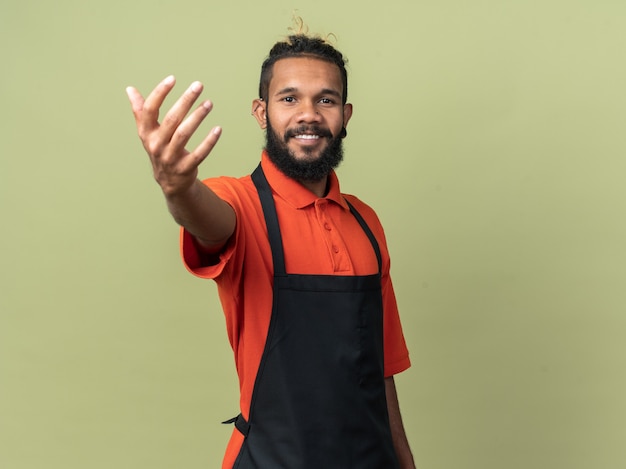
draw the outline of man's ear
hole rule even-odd
[[[353,105],[349,103],[344,104],[343,120],[344,128],[347,127],[349,121],[352,116],[353,109]]]
[[[258,98],[252,101],[252,114],[256,119],[262,130],[267,128],[266,103],[262,98]]]

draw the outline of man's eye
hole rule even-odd
[[[283,98],[283,101],[288,103],[292,103],[295,102],[295,98],[290,96]]]
[[[320,101],[320,103],[325,104],[331,104],[334,102],[331,99],[327,98],[322,98]]]

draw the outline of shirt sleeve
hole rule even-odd
[[[404,371],[409,368],[411,364],[407,347],[403,332],[396,300],[391,279],[388,275],[383,280],[382,288],[384,315],[383,321],[384,339],[384,371],[385,377],[389,377]]]
[[[212,260],[214,262],[207,262],[205,255],[202,255],[192,235],[185,229],[181,227],[180,234],[180,250],[182,259],[185,266],[189,272],[198,277],[208,279],[215,279],[221,275],[234,253],[239,235],[239,223],[237,223],[235,231],[226,245]],[[221,198],[234,208],[237,214],[237,219],[239,219],[239,211],[236,207],[232,195],[233,191],[229,189],[228,180],[231,178],[213,178],[202,181]]]

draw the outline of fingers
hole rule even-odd
[[[174,86],[175,84],[175,77],[171,75],[160,82],[147,97],[143,103],[137,123],[140,135],[148,132],[159,127],[158,119],[159,115],[159,111],[165,99]]]
[[[201,164],[204,160],[210,153],[218,141],[221,135],[222,131],[221,127],[215,126],[211,131],[199,145],[187,156],[190,165],[196,167]]]
[[[200,144],[191,152],[184,151],[183,155],[167,162],[166,165],[177,168],[175,172],[177,175],[184,174],[197,174],[198,167],[207,157],[211,152],[217,143],[221,135],[222,131],[221,127],[215,126]],[[165,163],[166,162],[160,159],[161,163]]]
[[[137,89],[131,86],[130,86],[125,89],[130,102],[132,111],[136,120],[144,105],[144,99]]]
[[[210,101],[204,101],[191,112],[191,108],[198,99],[203,89],[202,83],[198,82],[192,83],[165,115],[159,124],[159,112],[166,98],[176,84],[173,76],[169,76],[159,83],[149,95],[144,99],[137,89],[129,86],[126,90],[136,121],[139,136],[154,165],[160,168],[178,167],[177,171],[190,171],[195,169],[210,153],[221,135],[221,128],[216,126],[192,152],[188,152],[185,147],[202,122],[214,107]]]
[[[172,130],[166,127],[167,116],[164,120],[159,133],[160,137],[168,140],[175,149],[183,149],[189,140],[196,131],[202,122],[212,109],[213,105],[210,101],[205,101],[197,108],[183,121],[179,123]],[[177,120],[181,118],[177,113],[171,111],[171,115],[170,119],[175,119]],[[185,109],[187,104],[181,104]],[[187,113],[185,112],[182,117]]]
[[[200,95],[203,89],[203,85],[196,81],[189,86],[188,88],[165,115],[161,124],[160,133],[162,137],[167,140],[171,139],[175,132],[180,131],[179,127],[194,104]],[[212,104],[203,103],[200,110],[197,110],[194,117],[198,117],[197,114],[201,114],[203,110],[210,111]],[[206,115],[205,113],[202,117],[203,119]]]
[[[212,106],[208,101],[202,104],[200,108],[193,113],[190,119],[183,121],[203,90],[203,85],[199,82],[193,82],[166,114],[159,124],[159,112],[164,101],[175,85],[175,80],[174,76],[169,76],[156,86],[152,92],[144,99],[136,88],[129,86],[126,90],[136,122],[139,135],[144,143],[149,139],[151,143],[157,146],[169,143],[176,132],[178,141],[188,140],[192,133],[204,118]],[[184,121],[186,125],[181,125]]]

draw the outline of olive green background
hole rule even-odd
[[[250,114],[261,62],[274,42],[286,34],[295,8],[314,32],[333,33],[349,61],[350,94],[355,110],[346,142],[346,161],[339,170],[343,191],[357,194],[377,210],[385,226],[392,256],[392,270],[413,367],[397,379],[407,434],[421,469],[508,469],[525,468],[616,469],[626,467],[626,161],[625,157],[626,91],[626,4],[621,0],[466,1],[462,0],[316,1],[60,1],[4,0],[0,7],[0,205],[2,217],[0,267],[0,465],[3,469],[60,468],[218,468],[230,430],[218,422],[237,414],[238,393],[233,361],[213,283],[189,276],[178,258],[178,230],[169,216],[138,139],[124,89],[133,84],[146,93],[167,74],[177,75],[176,95],[193,80],[201,80],[216,107],[201,132],[219,123],[225,129],[219,145],[202,167],[202,176],[247,174],[257,163],[264,136]]]

